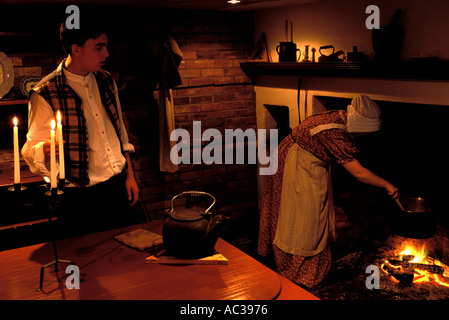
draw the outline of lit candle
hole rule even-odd
[[[59,161],[60,171],[59,176],[60,180],[65,179],[65,166],[64,155],[63,136],[62,131],[61,114],[59,110],[57,112],[57,132],[59,143]]]
[[[18,121],[17,117],[14,117],[13,120],[14,127],[13,128],[13,137],[14,157],[14,184],[20,184],[20,167],[19,150],[18,129]]]
[[[56,124],[54,119],[52,119],[51,122],[51,150],[50,165],[50,169],[51,177],[50,175],[51,183],[51,189],[57,188],[56,173],[56,164],[55,143],[55,128]]]

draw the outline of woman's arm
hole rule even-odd
[[[347,163],[343,164],[343,167],[353,176],[360,182],[378,187],[384,188],[392,198],[397,198],[399,195],[398,188],[393,185],[384,179],[376,175],[369,170],[362,166],[358,160],[354,160]]]

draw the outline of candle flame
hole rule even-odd
[[[56,118],[57,117],[58,124],[61,124],[61,114],[59,110],[57,112]]]
[[[14,116],[13,121],[14,126],[17,126],[18,124],[18,119],[19,118],[15,117]]]
[[[56,124],[54,119],[52,119],[51,122],[51,130],[54,130],[56,126]]]

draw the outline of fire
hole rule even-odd
[[[411,263],[430,263],[426,260],[428,260],[427,249],[426,251],[425,245],[422,245],[420,249],[412,245],[406,243],[405,248],[401,253],[400,251],[399,255],[403,257],[406,256],[414,256],[413,260],[409,261]]]
[[[60,111],[58,109],[56,117],[57,119],[58,124],[61,124],[61,117],[62,119]]]
[[[449,268],[441,262],[430,257],[428,255],[425,245],[418,246],[412,243],[406,241],[402,245],[400,249],[399,257],[401,261],[406,261],[412,266],[414,275],[413,279],[413,283],[427,283],[425,282],[435,283],[449,288],[449,281],[445,278],[449,277]],[[419,269],[419,264],[424,265],[435,265],[444,268],[443,276],[420,268]],[[394,268],[399,270],[401,267],[393,266]],[[398,282],[395,278],[394,281]]]

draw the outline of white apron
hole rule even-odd
[[[329,235],[335,238],[335,217],[333,205],[332,183],[329,163],[321,160],[295,143],[289,151],[287,155],[284,168],[280,208],[274,243],[278,248],[287,253],[307,257],[316,255],[323,251],[327,245]],[[325,124],[311,129],[311,136],[323,130],[334,129],[347,129],[343,124]]]

